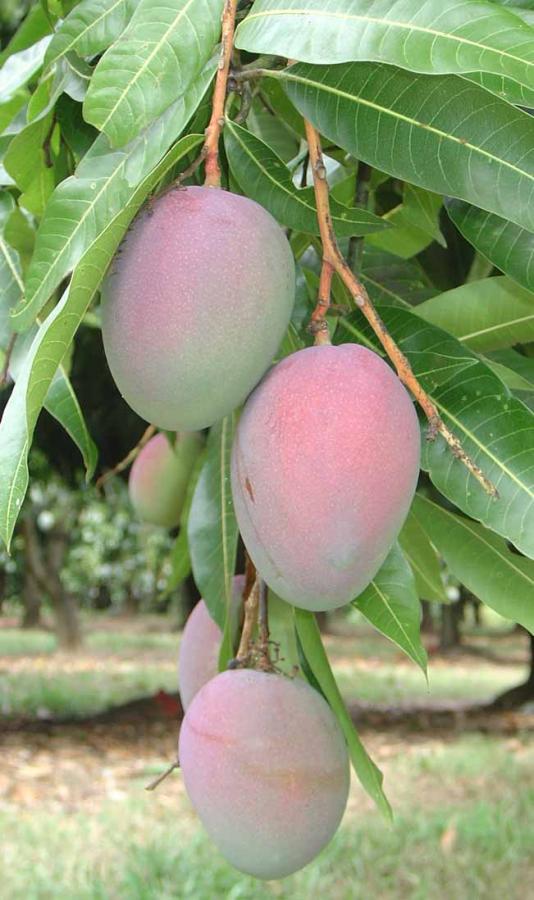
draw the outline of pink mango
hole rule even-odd
[[[263,879],[283,878],[308,864],[331,839],[339,825],[346,805],[350,778],[347,748],[336,719],[323,697],[301,680],[250,670],[223,672],[207,683],[194,698],[182,723],[179,742],[179,757],[186,790],[206,830],[225,858],[237,869]]]
[[[384,561],[406,518],[417,483],[420,455],[420,433],[417,416],[410,396],[390,367],[376,353],[356,344],[306,348],[288,357],[272,368],[246,403],[235,437],[232,458],[232,490],[237,519],[246,548],[263,578],[278,595],[293,605],[315,611],[333,609],[351,601],[368,585]]]
[[[203,685],[218,674],[218,661],[222,635],[220,628],[212,618],[204,601],[200,600],[191,613],[186,623],[181,640],[178,667],[178,676],[181,700],[184,711],[188,708],[193,698]],[[234,576],[231,614],[233,631],[237,633],[242,604],[242,596],[245,584],[245,575]]]
[[[170,528],[179,524],[188,485],[195,461],[202,447],[202,436],[197,433],[177,434],[174,448],[165,434],[160,433],[151,438],[141,450],[131,467],[128,484],[130,499],[135,512],[142,521]]]
[[[208,427],[241,404],[268,368],[288,325],[294,300],[295,282],[294,264],[288,241],[274,218],[255,202],[223,190],[196,186],[174,190],[160,196],[136,218],[121,246],[102,289],[102,332],[107,359],[113,376],[126,401],[140,416],[164,430],[189,431]]]

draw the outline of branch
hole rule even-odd
[[[100,476],[96,482],[96,488],[100,490],[110,479],[124,470],[135,460],[141,450],[155,434],[156,430],[155,426],[149,425],[146,429],[139,441],[119,463],[112,469]]]
[[[237,0],[226,0],[222,16],[222,39],[220,55],[212,102],[212,111],[210,121],[206,130],[203,152],[205,159],[205,186],[220,188],[221,175],[218,157],[219,153],[218,148],[220,135],[224,122],[224,106],[226,98],[228,78],[233,46]]]
[[[244,621],[238,650],[235,661],[237,667],[246,666],[250,659],[252,642],[254,629],[257,623],[260,593],[259,577],[257,574],[249,594],[244,596]]]
[[[154,790],[176,769],[180,767],[179,761],[175,760],[166,770],[147,785],[145,786],[145,790],[150,791]]]
[[[454,454],[478,481],[490,496],[498,497],[497,489],[464,450],[459,440],[442,420],[434,403],[422,387],[413,372],[410,363],[391,336],[369,297],[365,288],[354,274],[340,252],[331,219],[329,203],[329,192],[318,131],[305,119],[306,132],[313,175],[318,221],[323,249],[323,272],[326,263],[337,273],[350,292],[356,304],[369,323],[396,369],[400,379],[411,392],[425,413],[429,422],[428,439],[434,439],[437,433],[441,434]],[[326,310],[324,298],[320,295],[319,301],[312,315],[312,324],[325,323],[321,326],[327,329],[325,314]]]

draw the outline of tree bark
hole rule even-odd
[[[448,604],[442,604],[441,609],[440,638],[440,650],[443,652],[450,652],[461,644],[461,637],[459,623],[461,615],[461,607],[459,603],[452,603]]]
[[[530,701],[534,701],[534,635],[528,632],[530,651],[530,666],[529,675],[526,681],[519,685],[504,692],[488,705],[492,709],[500,709],[504,710],[517,708]]]
[[[431,611],[431,607],[430,602],[426,600],[422,600],[421,603],[422,610],[421,627],[421,632],[431,634],[434,632],[434,622],[433,617]]]
[[[23,611],[20,623],[21,629],[27,629],[38,628],[42,626],[41,613],[41,607],[42,595],[38,584],[29,566],[26,566],[24,571],[22,595]]]
[[[70,651],[78,649],[82,642],[82,636],[77,606],[72,596],[65,590],[61,580],[60,572],[68,545],[67,535],[58,528],[54,528],[46,537],[46,553],[43,552],[35,524],[32,516],[26,515],[23,523],[26,545],[26,562],[37,584],[49,597],[54,613],[54,629],[60,649]]]

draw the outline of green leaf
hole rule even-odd
[[[227,119],[224,131],[225,147],[233,174],[244,192],[267,208],[281,223],[296,230],[319,235],[313,187],[298,190],[293,183],[289,170],[272,149],[244,128]],[[346,207],[331,198],[331,211],[333,223],[338,236],[361,235],[389,227],[386,222],[366,210]]]
[[[534,88],[534,60],[532,30],[509,11],[498,8],[492,3],[462,0],[449,7],[439,0],[405,0],[401,3],[391,3],[378,0],[320,0],[256,0],[251,12],[238,28],[235,45],[250,52],[271,54],[311,63],[328,64],[356,61],[373,61],[394,64],[413,71],[431,74],[485,71],[509,77],[530,88]]]
[[[398,545],[394,545],[384,563],[375,577],[368,586],[352,603],[377,630],[393,642],[417,664],[426,676],[427,668],[427,654],[421,642],[420,631],[421,610],[414,577],[411,569]]]
[[[93,474],[97,459],[96,447],[90,436],[76,396],[64,366],[60,364],[46,395],[45,406],[49,413],[54,416],[70,436],[81,452],[88,478]],[[23,288],[20,260],[17,252],[9,246],[5,238],[6,225],[15,207],[13,198],[8,194],[1,194],[0,199],[0,348],[5,350],[11,336],[11,330],[9,324],[9,308],[19,297]],[[10,367],[10,373],[17,381],[20,371],[24,369],[25,359],[35,336],[35,331],[24,336],[24,340],[19,337],[13,349]]]
[[[385,252],[379,251],[365,244],[362,263],[361,279],[374,302],[392,305],[409,306],[417,304],[433,295],[435,291],[422,268],[416,261],[406,261]]]
[[[471,592],[502,616],[520,624],[534,633],[534,562],[510,551],[504,541],[476,522],[454,513],[418,495],[414,504],[414,515],[444,558],[451,571]]]
[[[416,376],[437,407],[445,422],[461,441],[466,451],[498,489],[499,499],[491,498],[451,451],[439,435],[432,441],[423,441],[422,464],[438,489],[464,512],[510,540],[525,554],[534,557],[534,486],[532,480],[534,465],[534,416],[470,350],[450,335],[405,309],[380,306],[380,313],[389,331],[409,360]],[[353,340],[366,342],[383,355],[376,337],[356,312],[348,318],[340,318],[335,336],[335,343]]]
[[[485,72],[478,72],[462,76],[481,86],[486,90],[491,92],[513,104],[528,108],[534,107],[534,90],[528,88],[518,83],[507,77]]]
[[[439,213],[442,205],[442,200],[440,196],[407,183],[404,188],[403,202],[383,216],[393,227],[383,234],[371,235],[366,243],[406,259],[416,255],[424,249],[435,239],[444,247],[445,243],[438,224]]]
[[[448,215],[465,238],[481,253],[497,267],[528,290],[534,291],[534,233],[518,226],[514,223],[459,200],[447,200],[445,205]]]
[[[126,147],[118,151],[111,151],[106,137],[101,135],[79,165],[75,174],[58,185],[48,204],[37,234],[35,251],[27,273],[25,297],[13,312],[12,321],[18,331],[27,327],[64,278],[72,271],[85,252],[132,197],[137,186],[158,162],[182,130],[206,91],[213,75],[214,65],[210,64],[197,82],[191,88],[185,101],[180,99],[142,135]]]
[[[107,135],[113,147],[120,147],[133,139],[176,100],[184,97],[210,58],[219,36],[223,0],[167,0],[165,5],[154,6],[153,0],[139,0],[128,28],[104,55],[96,67],[84,105],[84,118]]]
[[[202,135],[188,135],[178,142],[155,169],[145,178],[85,253],[77,266],[68,289],[60,301],[39,328],[0,421],[0,536],[9,548],[13,530],[28,486],[28,467],[27,458],[36,422],[51,383],[96,292],[103,276],[132,219],[146,198],[167,171],[202,141]]]
[[[54,188],[55,180],[54,168],[46,157],[44,149],[45,141],[50,138],[50,130],[53,123],[51,111],[45,116],[27,125],[13,138],[4,159],[4,165],[7,171],[11,175],[19,189],[23,192],[19,204],[37,216],[41,216],[46,203]]]
[[[188,539],[194,579],[213,619],[224,629],[226,610],[230,606],[237,548],[238,528],[234,512],[230,483],[230,460],[233,438],[237,419],[235,412],[211,428],[208,440],[206,460],[195,489],[188,521]]]
[[[425,531],[416,517],[412,508],[399,536],[399,542],[404,554],[412,569],[414,576],[419,598],[430,601],[447,602],[447,598],[440,570],[440,563],[435,551]]]
[[[294,610],[297,633],[306,660],[324,695],[337,719],[346,739],[351,760],[354,770],[363,787],[387,819],[392,819],[391,809],[382,787],[383,775],[368,755],[360,739],[340,693],[323,646],[315,617],[311,612],[296,608]]]
[[[474,350],[484,352],[512,346],[516,343],[534,341],[534,294],[527,291],[505,277],[492,277],[465,284],[432,298],[418,306],[416,311],[423,319],[448,331]]]
[[[464,199],[505,217],[530,230],[534,230],[534,124],[530,116],[458,76],[423,76],[385,65],[353,63],[326,67],[298,64],[270,76],[282,79],[289,96],[299,111],[326,136],[351,154],[384,172],[435,192]]]
[[[10,336],[11,330],[9,326],[9,311],[11,307],[18,299],[20,295],[22,281],[20,264],[18,255],[8,243],[5,237],[5,231],[7,223],[15,207],[15,202],[11,194],[5,191],[0,194],[0,347],[5,350]]]
[[[127,25],[135,8],[134,0],[85,0],[77,4],[59,26],[46,52],[45,64],[48,65],[68,53],[74,52],[81,57],[92,57],[108,48],[121,34]]]
[[[20,51],[9,56],[0,69],[0,103],[4,103],[10,100],[18,90],[26,84],[41,68],[47,47],[50,42],[50,36],[47,35],[28,48]]]
[[[41,38],[50,33],[52,27],[44,11],[40,5],[33,5],[26,16],[24,17],[17,30],[0,54],[0,66],[9,57],[36,44]]]
[[[525,355],[512,349],[491,352],[488,361],[491,365],[496,362],[510,370],[518,376],[523,381],[525,386],[518,389],[534,390],[534,358]]]

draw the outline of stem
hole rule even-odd
[[[355,207],[366,209],[368,205],[370,182],[372,168],[367,163],[360,161],[358,166],[355,191],[354,202]],[[347,257],[348,264],[352,271],[356,273],[360,270],[364,239],[363,236],[350,236]]]
[[[96,482],[96,489],[102,488],[107,481],[127,468],[135,459],[141,450],[148,442],[156,432],[156,427],[150,424],[146,429],[139,441],[119,463],[112,469],[100,476]]]
[[[152,791],[156,789],[175,769],[179,768],[179,762],[180,761],[176,760],[160,775],[156,777],[153,781],[146,785],[145,790]]]
[[[258,640],[259,662],[259,668],[265,672],[273,671],[273,667],[270,656],[269,647],[270,640],[268,610],[268,601],[266,585],[263,579],[259,579],[259,635]]]
[[[434,439],[437,433],[441,434],[457,459],[462,462],[490,496],[499,497],[496,488],[464,450],[459,440],[450,430],[442,420],[434,403],[422,387],[413,372],[410,363],[395,342],[375,308],[364,287],[352,271],[340,252],[331,220],[329,202],[329,191],[322,156],[319,136],[315,128],[305,119],[306,129],[313,175],[318,220],[323,248],[323,270],[326,262],[339,276],[350,292],[356,304],[369,323],[396,369],[400,379],[411,392],[426,414],[430,425],[428,439]],[[320,300],[312,317],[312,321],[320,319]]]
[[[328,241],[334,234],[328,199],[328,187],[326,177],[326,168],[324,164],[318,133],[308,121],[304,119],[318,211],[318,220],[323,250],[322,262],[317,303],[311,317],[310,330],[314,336],[316,345],[330,344],[330,336],[326,316],[330,307],[331,284],[334,272],[333,263],[328,254]],[[326,190],[326,205],[322,204],[321,215],[319,215],[319,192],[323,197]]]
[[[248,663],[251,653],[251,647],[254,629],[257,621],[260,595],[260,578],[256,575],[250,593],[244,597],[244,608],[245,612],[243,625],[240,642],[236,658],[237,666],[244,666]]]
[[[205,133],[205,141],[203,151],[205,159],[205,186],[220,188],[221,180],[221,174],[218,157],[219,153],[218,148],[220,135],[224,122],[224,106],[226,97],[228,77],[232,53],[237,5],[237,0],[226,0],[222,16],[222,37],[221,50],[213,97],[211,118]]]

